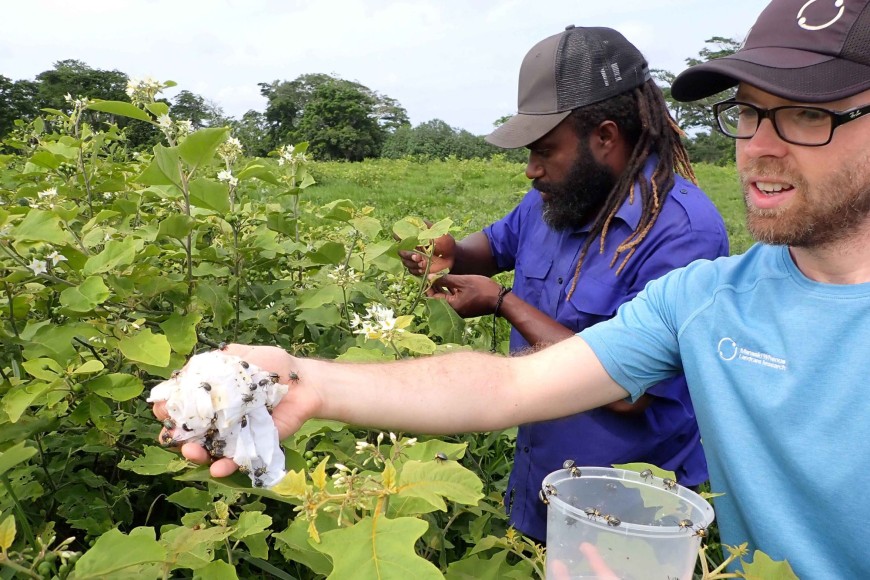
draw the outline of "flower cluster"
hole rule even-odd
[[[232,165],[243,153],[243,148],[241,142],[236,137],[230,137],[218,146],[217,151],[218,156],[222,158],[228,167]]]
[[[228,183],[230,187],[236,187],[238,184],[238,178],[234,177],[230,170],[223,170],[218,173],[217,178],[219,181]]]
[[[71,104],[76,110],[80,111],[88,106],[92,101],[86,97],[73,98],[71,94],[67,93],[64,97],[65,102]]]
[[[57,266],[60,262],[67,261],[67,258],[55,250],[49,254],[43,259],[33,258],[27,266],[33,273],[34,276],[38,276],[47,273],[49,270],[49,262],[52,268]]]
[[[296,146],[292,145],[286,145],[279,147],[278,152],[279,155],[278,164],[283,166],[285,163],[293,165],[307,162],[307,157],[304,152],[296,151]]]
[[[356,442],[356,454],[365,455],[369,455],[361,462],[364,466],[371,462],[376,466],[383,465],[387,458],[382,453],[380,447],[385,438],[385,433],[381,432],[377,436],[375,444],[362,440]],[[411,438],[401,439],[394,433],[390,431],[389,438],[392,445],[390,456],[391,459],[396,459],[401,455],[404,449],[412,446],[417,443],[417,438]]]
[[[171,143],[174,143],[177,138],[186,136],[193,132],[193,126],[191,120],[185,120],[175,121],[167,114],[163,114],[158,116],[156,123],[157,125]]]
[[[335,266],[333,270],[327,274],[327,277],[343,288],[346,288],[353,284],[362,280],[362,273],[357,273],[352,267],[348,267],[343,264]]]
[[[146,77],[141,79],[135,78],[129,78],[125,91],[134,105],[140,106],[153,103],[157,94],[162,91],[164,85],[158,81],[150,77]]]
[[[368,307],[365,315],[361,318],[356,312],[351,319],[351,325],[354,330],[354,333],[363,335],[368,339],[373,339],[380,340],[385,343],[392,342],[398,334],[403,333],[404,329],[398,326],[393,310],[385,307],[379,304],[375,304]]]

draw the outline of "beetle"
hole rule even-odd
[[[267,472],[267,468],[263,466],[256,468],[253,472],[254,476],[259,478]]]
[[[243,428],[247,427],[248,422],[247,415],[243,415],[240,422],[241,428]]]
[[[203,382],[200,384],[200,388],[203,388],[206,392],[210,392],[212,388],[210,384],[207,382]]]
[[[244,394],[246,395],[242,395],[242,401],[244,404],[248,404],[252,402],[254,400],[255,396],[252,394]]]
[[[605,515],[604,518],[608,525],[612,526],[613,527],[619,526],[621,524],[621,520],[618,518],[612,515]]]
[[[278,383],[280,378],[278,373],[270,372],[268,376],[270,376],[269,377],[273,383]]]
[[[250,365],[249,364],[247,361],[242,360],[239,364],[244,369],[248,369]]]
[[[177,379],[180,374],[181,374],[181,370],[173,370],[170,376],[171,379]]]
[[[253,482],[253,485],[258,488],[264,487],[263,486],[264,484],[262,480],[258,478],[255,478]]]
[[[646,480],[653,477],[653,473],[651,469],[646,469],[642,471],[639,474],[642,479]]]
[[[171,430],[175,428],[175,424],[173,420],[170,418],[166,418],[162,423],[162,424],[166,430]]]
[[[690,529],[694,526],[693,522],[689,519],[683,519],[678,522],[678,526],[683,530]]]
[[[189,427],[186,423],[182,423],[182,425],[181,426],[184,431],[188,432],[193,431],[193,429]]]
[[[547,495],[551,496],[555,496],[559,494],[557,494],[557,489],[551,484],[545,484],[544,489]]]
[[[701,538],[702,539],[706,539],[707,537],[707,529],[705,528],[699,527],[694,530],[693,536],[696,536]]]
[[[668,478],[664,478],[662,484],[663,482],[663,487],[668,490],[672,490],[676,488],[677,484],[675,480]]]
[[[228,343],[224,341],[221,341],[218,345],[218,350],[223,351],[227,349],[228,345]]]
[[[549,505],[549,500],[543,490],[542,488],[539,492],[539,498],[541,502],[545,505]]]
[[[299,377],[297,373],[291,370],[289,373],[289,378],[291,382],[296,383],[298,382],[300,378]]]
[[[437,452],[434,457],[435,461],[442,463],[448,460],[449,459],[445,452]]]
[[[588,507],[583,509],[588,518],[592,519],[596,517],[602,517],[602,514],[598,508],[592,507]]]

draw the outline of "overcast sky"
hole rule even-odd
[[[263,111],[266,104],[256,83],[294,79],[304,73],[330,73],[358,82],[401,102],[414,125],[436,118],[479,135],[491,132],[495,119],[516,112],[517,75],[523,56],[539,40],[563,30],[566,25],[611,27],[620,31],[642,51],[652,67],[680,72],[686,58],[696,56],[707,38],[718,36],[741,39],[767,2],[763,0],[570,0],[417,0],[411,1],[369,0],[3,0],[4,27],[0,39],[0,73],[12,79],[32,79],[61,59],[79,59],[95,69],[118,70],[132,77],[151,76],[159,80],[175,80],[179,87],[165,94],[170,98],[183,88],[218,103],[229,116],[239,117],[249,109]]]

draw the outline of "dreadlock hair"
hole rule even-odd
[[[610,264],[611,269],[622,256],[622,260],[616,272],[618,276],[639,245],[654,225],[662,209],[663,197],[674,186],[674,171],[697,185],[696,178],[681,138],[684,134],[669,113],[662,92],[651,78],[635,89],[607,100],[573,110],[570,116],[579,139],[607,120],[615,122],[628,142],[634,144],[628,163],[595,219],[588,237],[581,250],[571,286],[566,299],[570,299],[576,287],[584,261],[594,240],[600,236],[599,253],[604,253],[606,236],[614,216],[625,201],[634,202],[635,188],[639,186],[642,212],[637,228],[618,246]],[[658,154],[658,163],[649,180],[644,176],[643,170],[650,154]]]

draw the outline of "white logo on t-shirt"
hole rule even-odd
[[[811,5],[815,3],[818,0],[808,0],[801,8],[797,15],[797,22],[800,27],[806,30],[814,31],[824,29],[834,24],[843,16],[845,9],[845,0],[835,0],[834,7],[839,9],[835,16],[832,19],[825,23],[816,25],[807,24],[807,18],[803,16],[804,11]]]
[[[718,354],[721,359],[725,361],[733,361],[735,360],[754,364],[777,370],[787,370],[787,362],[784,358],[771,355],[767,353],[738,346],[737,342],[729,337],[723,337],[718,343],[717,348]]]

